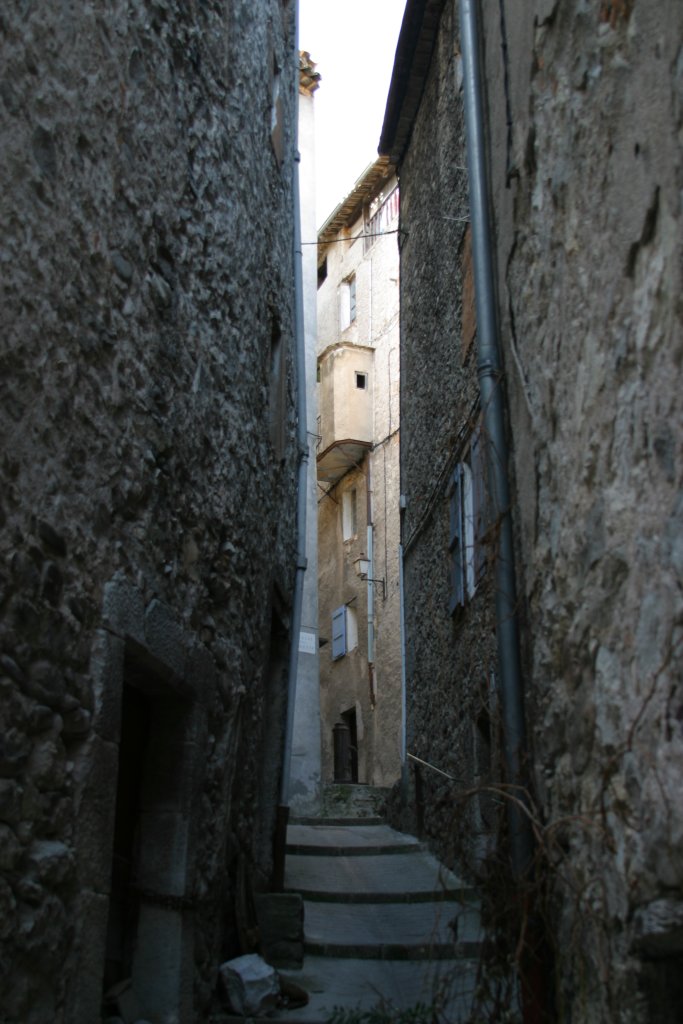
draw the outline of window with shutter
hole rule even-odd
[[[368,252],[376,240],[381,234],[390,230],[391,223],[398,217],[399,209],[399,189],[397,185],[386,199],[382,192],[373,202],[367,212],[364,233],[364,253]]]
[[[451,614],[464,605],[473,597],[478,583],[485,570],[486,562],[483,540],[487,514],[482,435],[478,427],[462,460],[457,464],[452,474],[448,489],[450,522],[449,533],[449,569],[450,575],[449,610]]]
[[[480,424],[474,431],[471,443],[471,463],[473,482],[473,507],[475,544],[474,549],[474,566],[475,584],[483,577],[486,566],[486,552],[484,540],[488,525],[488,510],[485,447],[485,438]]]
[[[335,610],[332,614],[332,660],[336,660],[342,657],[346,654],[346,606],[344,605]]]
[[[341,331],[346,330],[356,319],[356,277],[352,276],[341,283],[339,294],[340,308],[340,327]]]
[[[449,548],[450,570],[450,591],[449,610],[452,615],[458,607],[464,606],[465,600],[464,541],[464,528],[462,512],[463,504],[463,487],[464,479],[463,466],[460,462],[454,469],[449,488],[450,511]]]
[[[476,583],[475,576],[475,548],[476,544],[473,497],[474,488],[473,483],[473,473],[469,464],[462,463],[462,506],[464,581],[465,595],[468,600],[474,595]]]
[[[357,490],[353,488],[344,492],[342,496],[342,532],[343,540],[347,541],[353,538],[357,533]]]

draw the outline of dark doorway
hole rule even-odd
[[[193,810],[194,776],[201,750],[193,740],[196,730],[195,705],[179,692],[176,680],[169,680],[154,658],[132,643],[125,656],[113,840],[112,868],[105,954],[104,991],[129,978],[135,994],[149,1019],[165,1019],[171,1013],[184,1020],[190,1003],[191,936],[192,920],[185,912],[190,860],[190,822]],[[109,1017],[113,1006],[105,1005]]]
[[[150,732],[151,713],[149,697],[135,687],[124,682],[121,717],[121,734],[117,782],[110,903],[107,933],[104,983],[105,991],[118,982],[131,976],[139,911],[139,902],[135,886],[135,875],[138,856],[140,801],[140,789]]]
[[[358,751],[357,722],[356,709],[352,708],[341,714],[342,720],[349,730],[349,764],[351,783],[358,783]]]
[[[257,854],[260,865],[266,874],[270,874],[272,854],[272,830],[277,808],[280,803],[280,792],[287,706],[287,679],[289,644],[289,633],[282,613],[274,606],[271,612],[271,620],[268,655],[263,668],[264,696],[262,730],[262,751],[257,799],[259,808],[259,842]]]

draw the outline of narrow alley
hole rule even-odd
[[[681,1024],[683,988],[683,12],[679,0],[4,0],[0,15],[0,1024],[478,1024]]]

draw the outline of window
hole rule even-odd
[[[332,613],[332,660],[337,660],[346,654],[346,606],[341,606]]]
[[[332,660],[338,660],[358,646],[358,630],[356,613],[349,605],[342,605],[332,613]]]
[[[345,541],[349,540],[357,534],[357,490],[354,488],[344,492],[342,496],[342,534]]]
[[[284,112],[281,94],[281,74],[278,66],[274,63],[271,84],[271,141],[279,166],[284,161]]]
[[[367,373],[356,372],[355,374],[356,388],[365,390],[367,387]]]
[[[342,283],[340,293],[340,325],[342,331],[346,330],[356,319],[356,279],[354,275]]]
[[[485,470],[483,454],[483,437],[481,428],[477,427],[461,462],[456,465],[448,486],[450,522],[449,529],[449,553],[450,585],[449,610],[451,614],[468,602],[474,595],[477,585],[485,570],[486,563],[485,538],[487,523],[487,512]]]
[[[395,220],[399,212],[399,189],[397,185],[386,198],[382,192],[371,205],[369,209],[364,232],[364,252],[368,252],[379,235],[388,231],[391,223]]]
[[[326,280],[328,271],[327,264],[327,258],[326,256],[318,266],[317,271],[317,287],[319,288],[323,283]]]
[[[457,608],[465,605],[467,596],[466,523],[471,516],[471,506],[468,502],[468,492],[471,504],[471,485],[467,487],[466,481],[471,472],[465,463],[457,463],[450,482],[448,494],[450,501],[449,551],[450,565],[450,591],[449,610],[452,615]]]
[[[489,525],[490,509],[486,472],[485,445],[482,427],[478,425],[473,434],[470,446],[470,464],[472,469],[473,489],[473,521],[474,543],[473,562],[475,586],[482,577],[485,571],[487,559],[486,544],[486,536]]]

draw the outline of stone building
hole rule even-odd
[[[397,125],[391,151],[398,158],[402,193],[400,247],[401,281],[401,473],[402,513],[401,544],[406,597],[405,623],[407,760],[413,774],[419,800],[419,829],[433,841],[443,858],[472,864],[487,852],[496,822],[491,800],[483,795],[455,804],[453,778],[466,787],[490,782],[495,707],[496,652],[494,602],[494,575],[490,570],[486,472],[487,448],[476,369],[475,320],[462,96],[452,65],[453,10],[447,6],[433,73],[425,86],[424,100],[414,121]],[[392,111],[396,117],[420,96],[411,83],[406,83],[403,103]],[[408,20],[408,44],[419,37]]]
[[[319,488],[318,541],[319,552],[320,694],[323,781],[356,782],[385,787],[396,780],[400,770],[401,709],[400,598],[398,557],[399,453],[398,253],[398,188],[392,166],[382,157],[370,165],[321,228],[318,237],[318,401],[319,415],[317,469]]]
[[[296,564],[296,445],[292,190],[295,98],[294,4],[284,0],[204,4],[135,0],[131,3],[5,4],[0,15],[0,123],[2,295],[0,645],[1,649],[0,846],[0,1017],[9,1024],[90,1024],[99,1019],[104,989],[130,977],[142,1016],[156,1022],[206,1020],[219,961],[249,947],[252,940],[251,893],[270,885],[272,832],[281,766],[292,595]]]
[[[466,797],[486,771],[527,789],[535,836],[535,893],[554,952],[556,1019],[580,1022],[671,1022],[680,1015],[683,917],[681,611],[683,577],[682,402],[679,381],[683,346],[680,303],[683,74],[683,8],[672,0],[649,3],[529,0],[512,8],[495,0],[408,0],[379,151],[397,163],[401,189],[402,455],[409,750],[454,779],[421,770],[424,830],[442,852],[455,857],[453,823],[488,813]],[[485,428],[488,491],[483,533],[486,565],[478,581],[476,507],[470,536],[474,538],[474,593],[465,569],[466,607],[452,615],[453,583],[446,573],[463,538],[449,521],[457,489],[452,467],[466,465],[479,426],[474,374],[501,405],[509,456]],[[469,151],[480,134],[479,157],[465,164],[463,107],[476,92],[484,118],[467,121]],[[499,584],[505,531],[515,555],[517,594]],[[491,633],[506,634],[517,620],[517,646],[494,658]],[[518,673],[518,722],[514,723],[502,677]],[[500,907],[524,878],[518,856],[515,881],[489,891]],[[491,823],[515,836],[519,822],[502,816]],[[510,501],[494,492],[503,468]],[[491,599],[512,610],[492,620]],[[481,246],[487,223],[491,233],[490,262]],[[474,268],[477,327],[469,306]],[[474,173],[478,162],[487,171],[482,189]],[[478,12],[479,40],[472,32],[471,12]],[[509,772],[502,775],[498,736]],[[488,264],[492,287],[480,285]],[[486,424],[489,399],[479,402]],[[460,865],[476,871],[476,856]]]

